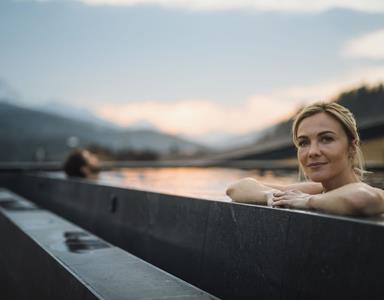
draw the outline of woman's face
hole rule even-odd
[[[350,156],[350,148],[347,136],[340,123],[327,114],[322,112],[306,118],[302,120],[298,127],[297,134],[298,156],[299,162],[306,176],[313,181],[317,182],[326,183],[332,182],[343,184],[354,174],[351,163]]]

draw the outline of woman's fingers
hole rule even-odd
[[[274,192],[273,195],[275,197],[281,197],[287,195],[298,195],[300,192],[296,190],[287,190],[289,191],[279,192]]]
[[[306,207],[308,200],[309,195],[295,190],[284,191],[286,192],[274,193],[273,195],[272,202],[272,206],[274,207],[289,208],[306,208]]]
[[[287,196],[288,195],[282,194],[275,195],[274,193],[273,198],[275,200],[282,199],[283,198]]]
[[[285,192],[275,192],[274,191],[273,196],[277,197],[281,196],[285,194]]]
[[[277,201],[287,199],[291,198],[290,197],[290,195],[284,194],[283,195],[275,196],[272,198],[273,201]]]
[[[271,206],[276,207],[289,207],[290,201],[288,200],[278,200],[272,203],[274,204]]]
[[[300,199],[295,198],[291,198],[287,197],[288,198],[284,198],[274,199],[274,200],[272,204],[273,207],[293,208],[302,209],[307,209],[308,197],[304,198],[298,198]]]

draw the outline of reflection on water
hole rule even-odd
[[[226,188],[232,183],[244,177],[252,177],[265,182],[281,184],[288,184],[297,181],[297,173],[293,172],[273,171],[260,171],[256,170],[250,171],[234,169],[218,168],[127,168],[114,171],[102,172],[100,180],[109,184],[170,194],[217,200],[226,201],[230,200],[225,194]]]
[[[279,170],[273,171],[245,170],[222,168],[127,168],[113,171],[102,172],[100,181],[108,184],[144,190],[160,192],[169,194],[186,196],[225,201],[229,201],[229,199],[225,194],[226,188],[232,183],[244,177],[252,177],[261,181],[278,184],[289,184],[297,181],[298,177],[297,172],[285,171]],[[366,182],[377,187],[384,188],[384,172],[376,172],[371,174],[367,174]]]

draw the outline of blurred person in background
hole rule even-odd
[[[97,179],[100,171],[99,161],[97,157],[89,151],[85,149],[77,149],[70,153],[66,159],[63,166],[64,171],[68,177],[75,177],[91,179]]]

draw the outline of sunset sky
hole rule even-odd
[[[146,121],[167,132],[195,136],[214,132],[239,134],[263,128],[287,116],[301,104],[321,100],[328,100],[344,89],[351,88],[363,83],[373,84],[384,81],[384,0],[339,0],[315,1],[293,0],[284,1],[256,0],[21,0],[0,0],[0,79],[3,85],[0,95],[13,95],[21,103],[33,106],[52,105],[52,101],[87,109],[104,118],[123,125]]]

